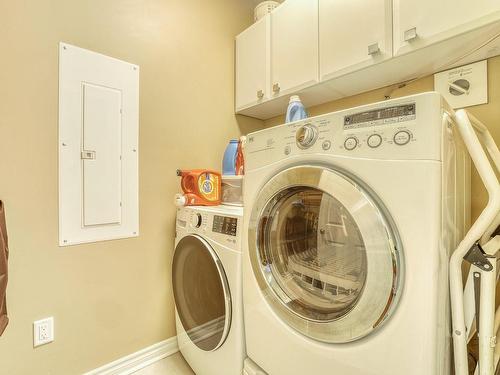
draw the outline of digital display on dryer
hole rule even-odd
[[[228,217],[216,215],[215,214],[213,222],[212,231],[228,235],[235,236],[236,236],[237,230],[237,218]]]
[[[344,130],[362,128],[372,126],[396,123],[404,121],[412,120],[416,118],[416,106],[415,102],[410,104],[402,105],[378,109],[370,111],[362,112],[344,116]]]

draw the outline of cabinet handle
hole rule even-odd
[[[274,83],[276,84],[273,84],[273,91],[274,93],[278,93],[280,91],[280,87],[278,83]]]
[[[372,55],[372,56],[379,53],[380,52],[380,48],[378,43],[375,43],[368,46],[368,55]]]
[[[264,93],[263,90],[259,90],[258,89],[257,94],[258,99],[262,99],[264,97]]]
[[[416,27],[409,29],[404,32],[404,41],[409,42],[417,38],[417,36],[418,36]]]

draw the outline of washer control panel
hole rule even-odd
[[[380,147],[385,143],[400,146],[406,145],[414,139],[411,131],[406,128],[407,124],[415,121],[417,117],[417,107],[416,103],[408,103],[348,114],[343,116],[343,128],[347,135],[344,142],[343,148],[348,151],[352,151],[365,145],[371,149],[376,149]]]
[[[343,126],[345,130],[361,129],[363,128],[383,125],[394,124],[416,119],[416,103],[408,103],[410,104],[397,105],[349,114],[344,116]]]
[[[346,151],[353,151],[364,148],[373,149],[383,148],[388,145],[405,146],[411,142],[416,140],[411,130],[407,127],[400,127],[393,129],[376,130],[360,133],[349,133],[345,136],[343,144],[340,148],[344,149]]]
[[[444,132],[443,113],[451,111],[438,93],[431,92],[386,101],[331,113],[258,131],[248,135],[245,150],[246,166],[251,169],[267,165],[276,160],[309,154],[334,155],[349,157],[390,160],[441,160],[441,142]]]

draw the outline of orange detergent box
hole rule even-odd
[[[176,194],[176,204],[179,206],[191,206],[195,205],[208,206],[213,206],[221,204],[221,182],[222,178],[220,173],[212,170],[198,169],[193,170],[177,170],[177,175],[181,177],[181,187],[184,194]]]

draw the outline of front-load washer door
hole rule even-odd
[[[189,235],[179,240],[174,253],[172,274],[174,298],[179,318],[190,340],[199,348],[205,351],[214,351],[223,344],[229,332],[231,319],[231,298],[227,279],[221,262],[215,252],[207,241],[196,235]]]
[[[383,205],[364,184],[344,171],[315,166],[301,166],[288,169],[274,176],[261,190],[253,206],[249,226],[249,253],[253,270],[264,296],[272,308],[283,321],[305,335],[324,342],[338,343],[354,341],[369,334],[382,325],[393,311],[400,293],[403,268],[402,251],[396,228]]]

